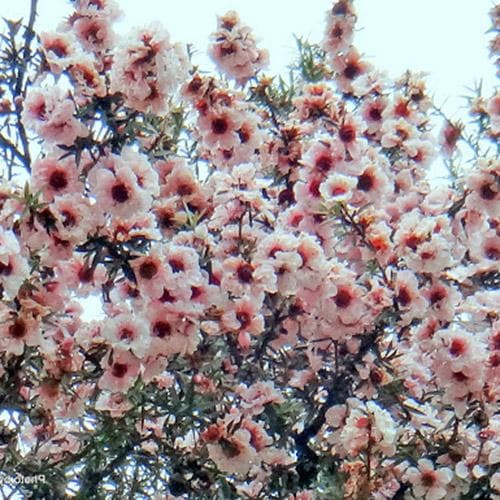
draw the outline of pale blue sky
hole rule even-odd
[[[359,17],[356,45],[377,68],[387,70],[390,76],[397,76],[409,68],[428,72],[428,84],[440,105],[446,100],[445,108],[450,114],[464,102],[456,97],[464,94],[466,87],[482,78],[487,88],[491,89],[495,83],[494,69],[488,58],[487,45],[490,36],[485,33],[489,26],[488,11],[493,5],[492,0],[374,0],[356,0],[355,4]],[[216,14],[222,14],[231,9],[237,10],[244,22],[253,28],[271,54],[270,72],[283,72],[295,53],[294,33],[306,37],[312,41],[319,41],[323,33],[325,12],[332,4],[331,0],[251,0],[119,0],[119,4],[126,14],[119,24],[119,30],[126,32],[131,26],[144,24],[154,20],[160,20],[169,31],[173,40],[192,43],[199,52],[197,62],[209,69],[211,64],[205,57],[207,38],[216,26]],[[64,0],[39,0],[39,28],[45,30],[54,29],[60,18],[71,11],[70,1]],[[0,0],[0,15],[4,17],[26,15],[30,0]]]

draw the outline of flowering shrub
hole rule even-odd
[[[433,130],[440,113],[432,103],[421,75],[409,72],[393,82],[366,62],[352,43],[356,16],[352,0],[338,0],[327,14],[324,40],[320,46],[298,39],[299,57],[289,82],[262,74],[269,57],[234,11],[220,17],[208,51],[222,74],[209,76],[192,65],[189,50],[171,41],[163,26],[154,24],[120,38],[112,29],[119,12],[113,0],[75,0],[73,13],[56,31],[34,35],[34,9],[26,26],[9,20],[2,42],[0,136],[4,173],[0,194],[0,369],[1,475],[43,475],[46,480],[9,486],[37,498],[248,498],[271,499],[500,498],[498,390],[500,371],[500,227],[499,94],[471,98],[469,125],[443,119],[441,133]],[[432,167],[443,160],[450,169],[450,185],[431,188]],[[492,8],[492,56],[499,55],[500,10]],[[86,322],[82,314],[96,296],[104,314]],[[18,180],[22,171],[30,173],[25,186]]]

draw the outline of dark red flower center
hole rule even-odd
[[[175,273],[186,270],[184,264],[182,260],[177,258],[171,258],[168,262],[173,272]]]
[[[411,301],[411,296],[407,288],[405,287],[401,287],[397,296],[397,300],[399,304],[403,306],[407,306]]]
[[[65,228],[69,227],[73,227],[76,223],[76,218],[71,212],[67,210],[62,210],[61,215],[63,219],[63,225]]]
[[[171,211],[167,210],[162,210],[162,211],[158,213],[158,219],[160,227],[164,229],[168,229],[172,227],[173,227],[175,214]]]
[[[295,198],[294,194],[293,189],[289,188],[285,188],[280,192],[278,197],[278,201],[280,205],[286,203],[291,204],[295,202]]]
[[[483,199],[488,200],[492,200],[496,197],[496,192],[492,189],[491,184],[487,183],[485,183],[481,185],[480,191],[480,195]]]
[[[454,379],[458,382],[465,382],[469,377],[464,374],[464,373],[460,371],[461,372],[453,372],[453,379]]]
[[[229,44],[220,46],[219,50],[221,58],[232,54],[236,52],[236,49],[234,44],[230,43]]]
[[[203,82],[200,76],[196,75],[195,76],[191,81],[188,86],[188,92],[192,93],[196,93],[201,89]]]
[[[10,260],[7,264],[2,264],[4,263],[0,262],[0,275],[9,276],[12,272],[13,268],[11,262],[10,264]]]
[[[374,179],[372,174],[368,173],[364,173],[358,177],[357,188],[362,191],[367,192],[371,190],[373,188],[374,184]]]
[[[354,63],[348,63],[345,68],[343,72],[343,74],[347,79],[352,80],[357,77],[360,73],[360,68],[358,64]]]
[[[327,172],[332,168],[333,164],[332,159],[331,157],[326,155],[321,155],[316,161],[315,165],[317,169],[323,172]]]
[[[371,107],[369,113],[369,117],[374,121],[380,121],[382,117],[382,115],[381,110],[377,107]]]
[[[401,101],[395,106],[394,110],[394,114],[399,117],[405,118],[409,116],[410,112],[409,113],[408,104],[405,102]]]
[[[88,283],[92,281],[93,277],[93,269],[86,266],[83,266],[78,272],[78,277],[81,283]]]
[[[239,311],[238,313],[237,311],[236,317],[240,324],[241,328],[245,328],[249,326],[251,322],[251,320],[250,316],[247,312],[243,311]]]
[[[191,185],[187,184],[180,184],[177,189],[177,194],[180,196],[188,196],[192,194],[193,194],[193,188]]]
[[[248,142],[250,138],[251,135],[249,130],[247,128],[243,127],[236,131],[239,137],[241,143],[244,144]]]
[[[421,477],[421,481],[424,487],[429,488],[431,488],[436,482],[436,477],[434,472],[432,471],[427,471],[422,473]]]
[[[162,295],[159,299],[161,302],[166,303],[164,302],[171,303],[172,303],[176,301],[176,297],[170,293],[170,291],[166,289],[165,288]]]
[[[500,350],[500,331],[499,333],[495,333],[492,339],[493,348],[496,350]]]
[[[423,239],[422,237],[412,234],[410,234],[405,240],[405,245],[415,251],[420,243],[422,243]]]
[[[320,197],[321,195],[320,190],[321,180],[319,179],[313,179],[309,182],[308,189],[309,193],[313,196],[316,197]]]
[[[53,189],[58,190],[65,189],[63,188],[67,187],[68,183],[67,177],[65,172],[60,170],[54,170],[56,171],[52,172],[49,178],[49,184]]]
[[[354,141],[356,137],[356,131],[354,127],[352,125],[346,124],[341,127],[339,131],[339,136],[342,142],[346,143],[350,143]]]
[[[62,40],[58,39],[56,39],[47,44],[46,49],[48,51],[52,52],[58,57],[64,57],[68,55],[68,49],[66,45]]]
[[[334,299],[336,305],[340,308],[347,308],[351,303],[353,298],[349,290],[345,288],[341,287],[337,292],[337,294]]]
[[[219,441],[219,445],[220,445],[224,455],[228,458],[233,458],[237,457],[241,453],[240,449],[236,443],[232,440],[222,437]]]
[[[430,295],[429,300],[431,303],[433,305],[442,300],[446,297],[446,293],[442,290],[441,289],[437,289],[437,290],[432,291]]]
[[[133,340],[134,336],[134,331],[126,327],[125,327],[121,329],[118,336],[120,340],[127,342]]]
[[[226,118],[216,118],[212,120],[211,125],[212,132],[217,135],[222,135],[228,130],[229,126]]]
[[[249,283],[252,281],[253,267],[251,264],[247,263],[242,263],[244,264],[239,265],[237,269],[237,272],[238,280],[243,283]]]
[[[10,336],[14,338],[19,339],[25,337],[27,333],[27,330],[25,322],[21,319],[16,319],[16,321],[11,325],[9,327],[8,331]]]
[[[159,338],[163,338],[167,337],[171,335],[171,328],[170,324],[164,321],[158,321],[154,324],[153,329],[153,335]]]
[[[499,249],[493,246],[491,246],[485,248],[484,253],[487,258],[493,260],[499,260],[500,258],[500,253]]]
[[[460,339],[453,339],[450,346],[449,351],[451,355],[457,357],[463,354],[466,350],[466,344],[464,340]]]
[[[123,378],[126,374],[128,370],[128,368],[127,364],[117,362],[115,363],[114,363],[111,372],[112,370],[112,375],[117,378]]]
[[[371,382],[375,385],[377,385],[381,383],[383,379],[383,374],[381,370],[376,367],[375,367],[371,369],[369,377],[370,377]]]
[[[146,280],[150,280],[157,274],[158,270],[157,266],[154,262],[148,261],[146,261],[141,264],[139,268],[139,273],[142,278]]]
[[[332,14],[340,16],[345,16],[349,11],[349,9],[346,1],[339,1],[334,5],[332,9]]]
[[[127,201],[129,198],[129,192],[127,188],[124,184],[120,183],[114,185],[111,190],[111,193],[113,200],[119,203],[123,203]]]

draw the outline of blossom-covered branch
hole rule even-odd
[[[431,100],[422,75],[409,71],[394,81],[370,64],[355,46],[356,12],[352,0],[339,0],[328,10],[322,42],[316,44],[297,37],[298,57],[287,80],[264,73],[270,56],[234,10],[219,17],[207,50],[218,69],[213,75],[192,65],[190,50],[171,40],[165,28],[156,22],[120,36],[113,27],[121,12],[113,0],[75,0],[72,14],[53,31],[37,34],[38,49],[32,48],[36,1],[27,25],[9,21],[2,45],[0,88],[9,95],[2,100],[0,146],[9,182],[0,189],[0,410],[2,475],[44,476],[44,481],[16,483],[2,481],[1,492],[38,498],[355,499],[421,498],[430,499],[494,498],[500,494],[498,397],[499,349],[500,164],[498,159],[499,97],[478,90],[470,101],[470,122],[450,121]],[[437,161],[444,161],[451,173],[448,185],[436,186],[432,175]],[[500,9],[493,7],[491,53],[497,59]],[[13,174],[30,171],[26,184]],[[442,122],[442,131],[435,131],[436,114]]]

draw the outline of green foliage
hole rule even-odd
[[[310,83],[318,82],[329,76],[329,71],[326,65],[326,52],[317,44],[311,43],[298,36],[295,37],[298,51],[298,59],[295,64],[291,66],[292,69],[298,71],[300,78],[304,81]]]

